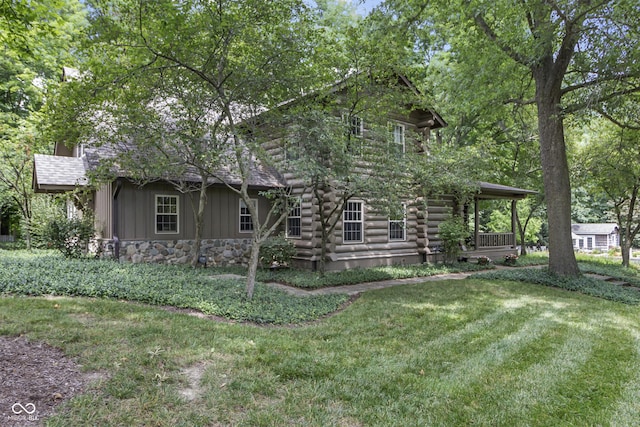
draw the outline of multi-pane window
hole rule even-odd
[[[241,198],[240,203],[239,216],[240,232],[253,232],[253,223],[251,214],[248,207],[245,202]],[[253,199],[251,201],[257,210],[257,200]]]
[[[177,196],[165,195],[157,195],[156,198],[155,221],[157,234],[172,233],[178,233],[179,205],[179,200]]]
[[[364,133],[364,124],[362,118],[359,117],[354,115],[350,115],[352,116],[349,116],[349,132],[351,136],[358,137],[362,137]]]
[[[343,242],[363,242],[363,202],[359,201],[348,201],[345,206],[343,213]]]
[[[393,217],[389,219],[389,241],[402,241],[406,240],[406,207],[403,203],[401,213],[393,219]]]
[[[405,152],[405,126],[402,124],[393,122],[389,122],[389,134],[390,154],[400,156]]]
[[[286,235],[290,238],[297,238],[301,237],[301,203],[300,199],[298,199],[292,204],[291,209],[287,218],[287,230]]]
[[[345,114],[343,118],[344,123],[348,126],[347,137],[347,150],[351,153],[355,155],[362,155],[362,150],[364,131],[364,123],[362,118],[358,116]]]

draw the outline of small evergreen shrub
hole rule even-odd
[[[292,258],[296,253],[296,249],[293,243],[285,238],[282,234],[268,239],[266,241],[260,248],[260,260],[262,267],[267,268],[273,266],[288,266]]]

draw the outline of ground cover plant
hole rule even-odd
[[[564,290],[517,282],[476,278],[459,281],[434,281],[368,292],[338,314],[315,323],[292,328],[266,328],[236,323],[222,323],[110,299],[11,296],[0,298],[0,336],[21,336],[57,347],[80,362],[84,371],[101,373],[98,380],[58,410],[58,414],[48,419],[48,426],[99,425],[209,426],[214,425],[257,426],[290,425],[335,426],[478,425],[482,426],[635,425],[640,417],[640,307],[603,300]]]
[[[493,265],[478,265],[477,263],[462,262],[451,264],[398,265],[367,268],[358,268],[334,272],[327,272],[323,275],[308,270],[288,269],[281,269],[273,271],[266,269],[259,272],[258,279],[264,282],[277,282],[304,289],[318,289],[327,287],[349,285],[386,280],[433,276],[441,274],[478,271],[495,268]],[[212,274],[222,274],[227,273],[244,274],[245,269],[237,267],[228,268],[212,269]]]
[[[525,268],[498,270],[478,273],[473,276],[485,279],[519,281],[553,287],[580,292],[584,294],[629,304],[640,304],[640,270],[635,265],[628,268],[622,267],[619,259],[587,255],[578,255],[579,265],[582,276],[578,277],[562,277],[549,273],[548,269],[532,268]],[[604,279],[609,279],[624,283],[624,285],[615,285]]]
[[[66,259],[50,251],[39,251],[34,254],[24,251],[0,251],[0,294],[39,296],[46,295],[95,297],[121,299],[157,305],[165,305],[199,310],[206,314],[222,316],[232,320],[282,324],[310,321],[335,311],[348,300],[345,295],[310,296],[300,297],[263,285],[259,285],[252,300],[245,299],[244,283],[242,279],[211,277],[210,270],[194,269],[188,267],[145,264],[122,264],[109,261],[86,259]]]

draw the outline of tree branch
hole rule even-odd
[[[635,130],[640,130],[640,125],[632,125],[626,124],[616,119],[612,116],[605,112],[603,109],[599,108],[595,108],[593,109],[603,117],[611,122],[617,126],[624,129]]]
[[[487,23],[480,13],[474,13],[474,19],[476,24],[491,41],[507,55],[512,59],[518,63],[527,67],[530,67],[530,59],[516,51],[509,45],[503,42],[493,30]]]

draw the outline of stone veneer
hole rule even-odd
[[[194,255],[193,248],[195,240],[168,240],[134,241],[125,240],[120,242],[120,262],[147,263],[182,264],[190,263]],[[248,265],[251,248],[251,239],[202,239],[200,255],[207,255],[207,266]],[[115,244],[113,240],[102,240],[100,257],[105,258],[113,258],[115,254]]]

